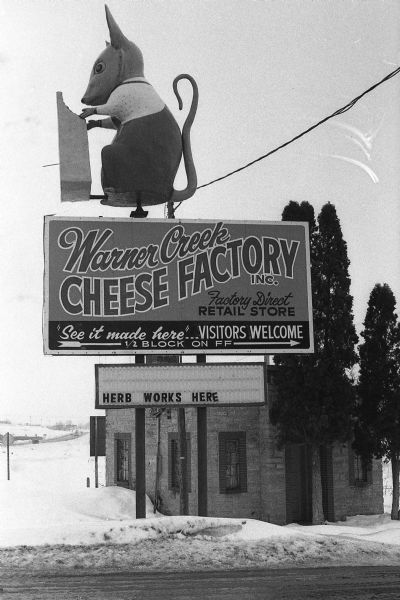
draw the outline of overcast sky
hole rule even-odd
[[[192,132],[193,151],[200,185],[233,170],[283,143],[342,106],[400,65],[400,2],[384,0],[109,0],[108,5],[124,33],[143,50],[146,75],[182,124],[186,113],[179,114],[171,83],[177,74],[187,72],[196,77],[201,99]],[[1,35],[0,68],[2,84],[1,205],[1,348],[2,390],[0,406],[2,416],[27,420],[60,418],[85,419],[94,412],[94,362],[118,362],[117,358],[43,357],[42,344],[43,216],[49,214],[77,216],[129,216],[130,210],[103,207],[96,201],[69,204],[60,202],[58,167],[42,167],[58,161],[56,91],[62,91],[65,103],[78,114],[93,62],[109,38],[102,0],[0,0]],[[335,204],[348,248],[356,324],[359,332],[365,316],[368,298],[375,283],[388,283],[400,301],[400,192],[400,76],[395,77],[361,100],[352,110],[334,119],[295,143],[250,168],[200,191],[178,209],[179,218],[280,220],[282,210],[289,200],[310,201],[317,212],[328,201]],[[92,130],[90,136],[93,193],[101,193],[99,151],[110,140],[111,132]],[[163,217],[163,207],[150,208],[150,217]],[[190,87],[182,89],[186,108],[190,103]],[[179,175],[175,187],[184,187],[186,181]]]

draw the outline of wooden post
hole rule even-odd
[[[198,488],[198,516],[208,516],[208,491],[207,454],[207,409],[205,406],[197,407],[197,442],[198,446],[197,450]],[[197,355],[197,364],[203,364],[206,362],[206,355]]]
[[[186,433],[185,412],[185,408],[178,408],[178,438],[179,454],[180,484],[180,515],[188,515],[188,492],[187,469],[187,446]]]
[[[161,418],[162,414],[159,414],[157,418],[157,445],[156,464],[155,483],[153,512],[156,513],[158,508],[159,498],[159,488],[161,461]]]
[[[180,496],[180,515],[188,515],[189,511],[188,500],[188,484],[187,473],[188,469],[187,460],[187,446],[186,433],[185,408],[178,408],[178,439],[179,461]],[[174,203],[170,200],[167,204],[167,217],[173,219],[175,218],[174,207]]]
[[[135,410],[135,465],[136,487],[136,519],[146,518],[146,475],[145,452],[145,407],[137,407]],[[136,210],[130,213],[130,218],[142,218],[146,217],[148,213],[142,209],[140,202],[138,200]],[[141,354],[135,354],[135,364],[145,364],[145,355]]]
[[[99,418],[95,417],[95,488],[98,488],[98,419]]]
[[[9,442],[9,432],[7,432],[7,479],[10,480],[10,463]]]
[[[146,474],[145,465],[145,408],[141,407],[137,407],[135,410],[135,448],[136,470],[136,518],[146,518],[146,485],[145,478]],[[135,364],[144,364],[145,360],[144,355],[135,355]]]
[[[198,516],[207,516],[208,509],[207,502],[207,478],[207,407],[197,407],[197,432],[198,454]]]
[[[145,472],[145,408],[139,407],[134,410],[136,411],[135,428],[136,448],[135,446],[136,454],[136,518],[146,518],[146,495]]]

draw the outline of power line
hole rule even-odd
[[[293,143],[329,120],[350,110],[358,101],[381,85],[400,73],[400,66],[379,81],[354,98],[345,105],[319,121],[284,143],[242,166],[219,177],[197,187],[196,190],[202,189],[242,171],[257,163]],[[60,163],[50,163],[52,164],[42,165],[44,167],[56,166]],[[175,207],[175,211],[181,206],[182,202],[181,202]]]
[[[229,177],[247,168],[268,157],[289,145],[312,131],[329,120],[348,111],[362,98],[384,83],[400,73],[400,66],[379,81],[367,89],[344,106],[338,109],[334,112],[316,123],[284,143],[262,155],[248,163],[222,176],[212,180],[207,183],[201,185],[196,188],[198,190],[204,188]],[[181,201],[174,210],[176,211],[182,203]]]

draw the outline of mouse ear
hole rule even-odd
[[[129,40],[125,37],[112,15],[107,5],[105,5],[105,9],[107,22],[110,34],[111,45],[116,49],[120,49],[125,46],[129,45]]]

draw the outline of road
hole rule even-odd
[[[0,599],[37,600],[107,600],[227,600],[236,599],[243,600],[328,600],[332,599],[354,600],[400,600],[400,567],[328,567],[326,568],[297,568],[202,572],[165,573],[161,572],[141,573],[116,572],[112,573],[94,573],[59,575],[22,575],[11,576],[1,580]]]

